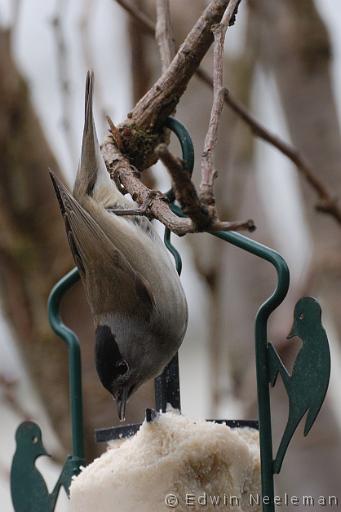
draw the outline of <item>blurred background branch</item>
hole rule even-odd
[[[62,127],[65,133],[65,141],[68,149],[70,160],[76,167],[78,160],[78,149],[74,139],[74,131],[72,128],[72,112],[71,103],[72,99],[70,93],[70,78],[68,58],[68,51],[63,26],[63,22],[67,17],[67,9],[68,5],[65,0],[57,0],[55,13],[51,20],[51,23],[55,39],[56,51],[56,59],[58,71],[58,76],[60,88],[60,94],[62,106],[62,120],[61,118]]]

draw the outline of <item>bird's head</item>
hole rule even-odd
[[[26,421],[20,424],[16,432],[16,439],[17,447],[21,447],[27,452],[29,452],[36,458],[43,455],[48,455],[43,445],[42,440],[42,436],[41,431],[38,425],[30,421]]]
[[[122,422],[125,418],[125,414],[126,404],[130,396],[147,380],[155,376],[162,370],[162,365],[159,360],[159,354],[151,353],[148,349],[155,346],[155,341],[148,339],[151,335],[148,331],[134,330],[128,330],[123,333],[113,334],[112,329],[107,325],[99,325],[96,329],[96,369],[100,380],[102,384],[111,394],[116,401],[117,405],[118,415]]]
[[[315,329],[317,325],[321,324],[321,308],[318,302],[314,298],[308,297],[304,297],[298,301],[295,307],[294,314],[294,322],[291,330],[287,338],[290,339],[297,336],[303,339],[308,332]]]

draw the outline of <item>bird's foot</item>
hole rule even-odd
[[[155,190],[150,190],[148,193],[144,203],[140,206],[149,209],[155,199],[164,201],[165,202],[169,202],[166,194],[162,193],[161,191]]]
[[[155,190],[150,190],[146,198],[139,208],[131,209],[120,209],[108,208],[107,211],[116,215],[121,216],[143,216],[150,217],[150,209],[152,204],[155,199],[159,199],[167,201],[166,195],[159,191]]]
[[[66,460],[62,469],[59,482],[64,489],[68,496],[73,477],[77,476],[80,472],[81,468],[85,464],[83,460],[73,456],[69,456]]]
[[[118,216],[144,216],[147,214],[147,210],[143,208],[133,209],[119,209],[107,208],[106,210],[109,212],[114,214]]]
[[[277,457],[276,458],[273,462],[273,473],[275,474],[279,474],[281,469],[282,463],[283,461],[278,460]]]
[[[273,388],[275,386],[278,375],[280,370],[279,365],[278,357],[279,359],[279,357],[275,349],[271,343],[269,343],[268,346],[268,374],[269,382]]]

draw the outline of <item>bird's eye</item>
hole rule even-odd
[[[128,371],[129,370],[129,366],[127,362],[124,360],[122,360],[115,364],[116,368],[117,374],[121,376],[125,375]]]
[[[38,442],[38,437],[36,436],[35,435],[32,439],[33,444],[37,444]]]
[[[304,318],[304,313],[301,313],[299,316],[299,320],[303,320]]]

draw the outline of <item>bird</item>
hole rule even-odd
[[[88,72],[85,91],[85,118],[80,161],[72,194],[59,179],[50,172],[52,180],[64,221],[69,245],[82,280],[95,325],[95,361],[97,373],[102,384],[116,401],[118,416],[122,422],[125,418],[126,404],[131,395],[145,382],[159,375],[178,350],[186,332],[188,320],[188,309],[185,294],[177,272],[166,248],[149,219],[138,215],[118,215],[114,211],[127,209],[131,211],[133,202],[125,197],[111,179],[102,157],[97,137],[93,113],[93,99],[94,77],[93,72]]]
[[[304,436],[308,434],[312,427],[323,403],[328,388],[330,375],[330,350],[327,336],[321,321],[321,308],[317,300],[311,297],[304,297],[297,302],[294,312],[294,322],[291,330],[287,338],[297,337],[301,339],[302,346],[296,358],[290,375],[272,344],[268,345],[270,382],[274,387],[278,374],[280,374],[289,399],[289,415],[286,427],[274,461],[273,468],[274,473],[279,473],[281,468],[288,445],[295,431],[303,416],[307,413],[304,429]]]
[[[25,421],[18,426],[16,433],[16,450],[12,462],[10,479],[11,483],[11,496],[13,505],[15,512],[53,512],[61,486],[68,492],[74,470],[72,463],[71,457],[67,458],[53,491],[49,493],[46,483],[42,475],[35,465],[35,461],[41,456],[49,456],[45,449],[43,444],[41,431],[38,425],[31,421]]]

